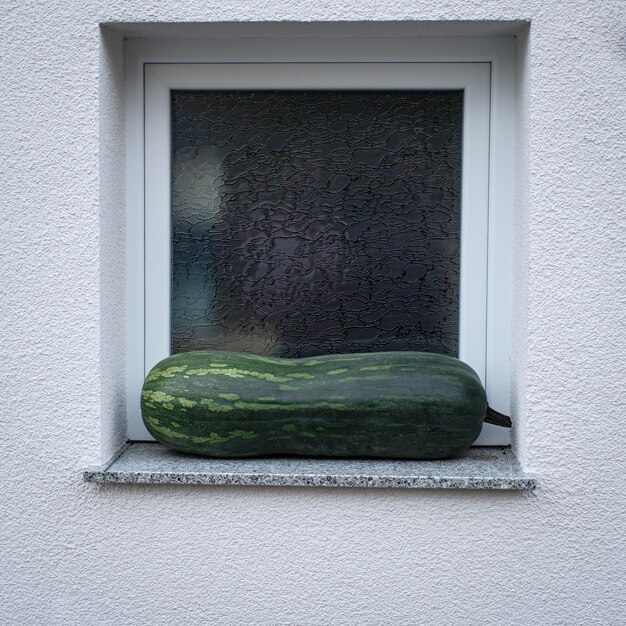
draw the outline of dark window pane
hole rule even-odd
[[[365,91],[255,91],[174,91],[173,96],[172,233],[172,352],[200,349],[223,349],[289,357],[345,352],[396,350],[422,350],[457,355],[458,344],[462,91]]]

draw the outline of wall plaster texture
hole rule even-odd
[[[47,3],[3,1],[0,25],[1,267],[0,385],[2,396],[0,624],[194,624],[568,624],[621,624],[625,622],[624,470],[626,365],[625,282],[626,6],[622,1],[536,0],[367,0],[147,1],[53,0]],[[121,34],[186,34],[162,25],[168,22],[264,21],[402,21],[405,30],[421,19],[423,31],[471,36],[519,33],[519,124],[515,262],[516,282],[513,400],[516,446],[525,468],[540,475],[536,493],[480,492],[93,485],[82,482],[82,469],[108,459],[124,436],[124,191]],[[341,37],[343,25],[328,28]]]

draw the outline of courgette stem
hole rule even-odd
[[[498,412],[488,406],[486,413],[485,422],[499,426],[510,428],[512,425],[511,418],[508,416]]]

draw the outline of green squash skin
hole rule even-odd
[[[328,355],[296,359],[276,358],[243,353],[211,351],[198,351],[178,354],[164,359],[151,370],[143,386],[141,402],[142,417],[147,429],[157,441],[180,451],[212,457],[231,458],[283,454],[322,457],[365,457],[411,459],[440,459],[458,454],[471,445],[480,432],[487,407],[486,395],[478,376],[469,366],[454,358],[436,354],[416,352],[387,352]]]

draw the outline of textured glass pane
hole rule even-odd
[[[345,352],[396,350],[422,350],[456,355],[458,344],[462,92],[456,91],[314,91],[302,92],[274,91],[175,91],[173,97],[172,258],[172,352],[210,348],[289,357]]]

